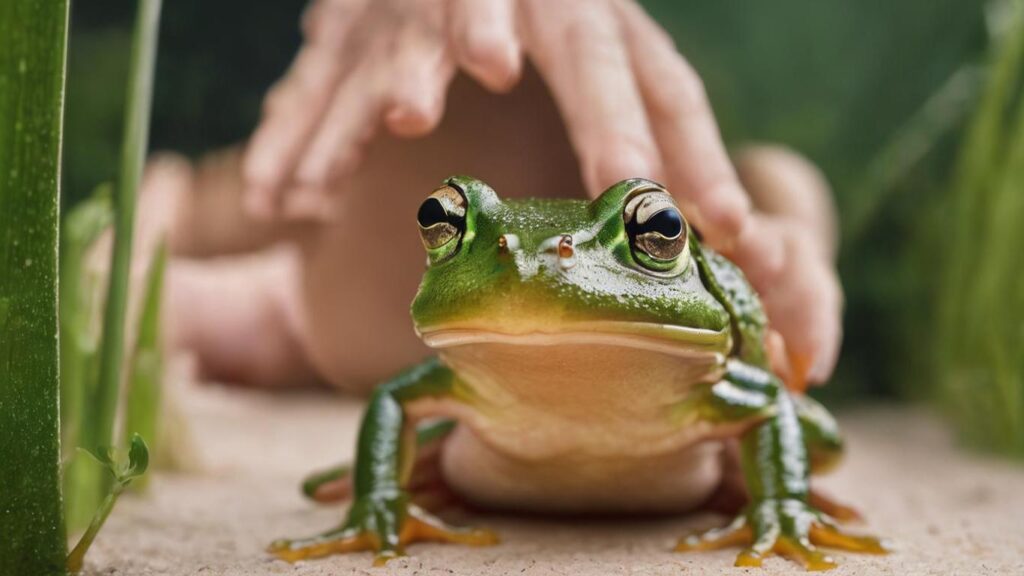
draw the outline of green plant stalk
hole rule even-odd
[[[148,448],[144,440],[137,434],[130,439],[127,461],[115,461],[114,449],[101,450],[91,454],[93,458],[112,478],[113,484],[97,510],[90,524],[76,545],[66,559],[67,572],[76,573],[81,572],[86,554],[112,511],[119,497],[133,480],[143,476],[148,468],[149,456]]]
[[[97,372],[97,359],[100,335],[99,312],[102,308],[102,279],[97,271],[85,269],[84,262],[88,251],[104,230],[108,228],[113,219],[109,184],[98,188],[90,198],[76,206],[64,219],[61,236],[60,277],[61,426],[64,461],[68,464],[64,476],[64,494],[71,496],[65,499],[65,519],[68,530],[73,531],[85,526],[93,512],[93,508],[81,505],[92,501],[72,497],[90,489],[79,485],[84,479],[79,471],[82,466],[75,457],[74,448],[79,444],[82,425],[90,406],[87,401],[95,392]]]
[[[160,0],[140,0],[133,35],[120,170],[114,197],[114,238],[100,352],[98,384],[93,404],[95,412],[82,431],[82,444],[89,449],[114,444],[114,424],[118,409],[124,352],[125,330],[136,198],[147,147],[160,8]],[[99,489],[72,495],[97,504],[109,488],[109,478],[96,475],[96,483],[84,482],[85,485],[95,484]]]
[[[160,242],[147,275],[146,284],[135,347],[130,362],[129,383],[124,422],[123,437],[129,438],[136,434],[148,439],[149,449],[154,455],[159,453],[159,413],[163,367],[162,347],[160,336],[160,317],[163,287],[167,256],[166,243]],[[134,486],[144,489],[148,482],[148,476],[142,476]]]
[[[67,558],[67,570],[73,574],[81,571],[86,553],[109,516],[118,498],[125,489],[121,484],[115,484],[110,493],[104,498],[91,522],[79,541],[69,554]]]
[[[15,2],[0,2],[0,576],[11,576],[63,574],[63,558],[66,547],[60,487],[58,300],[58,231],[61,152],[68,11],[66,0],[22,0]]]

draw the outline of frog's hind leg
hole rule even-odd
[[[818,475],[830,472],[841,459],[843,452],[843,442],[837,423],[827,410],[811,398],[794,394],[792,400],[800,423],[803,439],[807,449],[811,474]],[[720,486],[702,508],[711,511],[731,516],[739,513],[751,501],[745,485],[740,463],[739,444],[734,440],[727,440],[722,455],[723,480]],[[810,505],[839,522],[860,522],[864,517],[854,508],[837,501],[814,486],[813,477],[807,499]]]
[[[830,516],[812,505],[808,481],[812,468],[835,461],[834,455],[823,459],[815,457],[815,449],[841,447],[834,421],[815,412],[816,404],[798,405],[805,402],[788,394],[776,377],[760,369],[731,362],[725,379],[746,390],[762,390],[773,402],[744,402],[741,408],[747,409],[767,405],[772,406],[768,417],[746,431],[740,439],[740,461],[749,501],[732,524],[726,527],[688,536],[679,541],[676,551],[710,550],[739,544],[745,547],[735,560],[738,567],[760,566],[763,558],[776,554],[790,559],[810,570],[826,570],[836,566],[836,562],[817,547],[825,547],[861,553],[882,554],[887,553],[887,546],[877,538],[845,533]],[[719,402],[727,402],[735,395],[717,395]],[[758,400],[758,396],[745,395],[741,398]],[[717,409],[709,414],[722,414],[723,410]]]
[[[487,530],[449,526],[412,502],[409,480],[417,449],[417,432],[407,413],[407,406],[414,401],[429,398],[451,398],[456,381],[452,371],[434,357],[406,370],[377,388],[371,397],[361,424],[352,479],[353,497],[344,521],[336,528],[312,537],[274,541],[267,551],[283,560],[291,562],[344,552],[374,551],[377,565],[404,554],[406,545],[427,541],[482,546],[497,544],[497,535]]]
[[[440,468],[440,456],[442,447],[455,425],[455,421],[442,419],[421,424],[416,429],[417,452],[408,486],[414,503],[426,510],[436,512],[443,510],[457,502],[457,497],[445,482]],[[352,474],[353,467],[348,461],[326,469],[312,473],[303,482],[302,491],[305,496],[320,503],[331,503],[348,501],[353,495]]]
[[[702,505],[701,509],[729,516],[734,516],[741,512],[750,502],[749,494],[745,486],[739,458],[738,445],[735,441],[726,441],[722,456],[722,482],[709,499]],[[863,522],[863,516],[857,509],[836,500],[813,485],[813,478],[807,498],[809,504],[823,513],[841,523],[854,522]],[[818,472],[812,466],[812,473]]]
[[[838,425],[833,417],[824,407],[808,396],[794,394],[792,398],[800,424],[803,439],[806,446],[812,476],[826,474],[833,470],[842,458],[844,450],[844,445]],[[856,509],[835,500],[815,487],[812,478],[808,501],[810,505],[839,522],[863,521],[863,517]]]

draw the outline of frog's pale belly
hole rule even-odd
[[[442,464],[447,482],[468,500],[491,507],[551,511],[666,511],[690,509],[708,497],[720,482],[720,443],[713,438],[727,431],[687,419],[677,411],[696,383],[713,381],[721,376],[723,355],[713,350],[634,338],[606,338],[598,334],[492,337],[442,348],[442,358],[459,375],[460,387],[455,400],[417,402],[411,409],[414,414],[455,417],[461,424],[443,448]]]
[[[603,457],[568,455],[537,460],[525,460],[500,452],[483,440],[468,426],[460,425],[446,442],[442,452],[442,470],[446,483],[458,494],[469,502],[491,509],[553,513],[664,513],[689,511],[706,501],[720,484],[722,475],[721,442],[713,439],[673,451],[655,455]]]

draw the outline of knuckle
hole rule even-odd
[[[681,59],[671,64],[665,65],[661,71],[655,75],[663,79],[654,87],[656,101],[671,120],[677,121],[708,113],[710,108],[705,86],[703,80],[691,66]]]

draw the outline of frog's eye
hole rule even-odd
[[[687,226],[678,208],[669,194],[661,189],[638,194],[627,203],[623,214],[626,232],[634,255],[641,264],[647,268],[658,271],[669,271],[676,267],[680,256],[684,253],[687,243]]]
[[[451,186],[444,186],[431,194],[421,205],[417,214],[417,221],[422,241],[432,258],[440,259],[454,252],[458,242],[465,230],[465,221],[467,201],[459,190]]]

